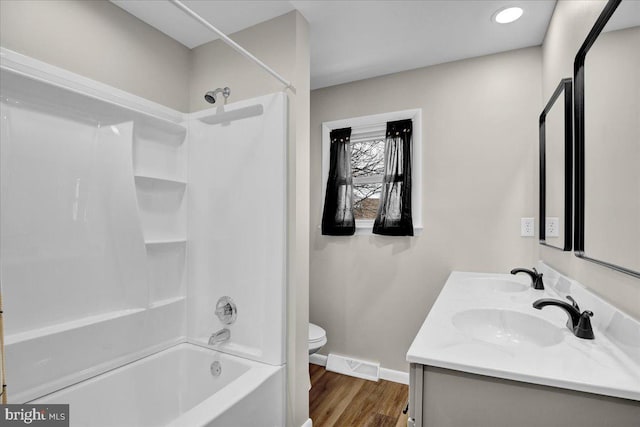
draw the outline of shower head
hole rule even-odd
[[[226,100],[230,95],[230,90],[229,86],[224,88],[217,88],[213,91],[209,91],[204,95],[204,99],[209,103],[211,104],[215,104],[216,100],[216,96],[218,93],[222,93],[225,99]]]
[[[216,100],[214,92],[210,91],[204,95],[204,99],[209,103],[213,104],[217,101]]]

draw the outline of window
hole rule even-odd
[[[322,197],[321,210],[324,205],[324,199],[326,192],[326,184],[329,170],[330,134],[331,130],[348,127],[352,128],[350,141],[351,151],[351,169],[353,181],[353,209],[356,225],[356,234],[370,234],[378,209],[384,174],[384,158],[386,122],[411,118],[413,122],[412,173],[412,212],[415,234],[420,234],[422,228],[421,207],[421,109],[416,109],[354,118],[323,123],[323,134]]]
[[[384,152],[385,136],[384,131],[361,135],[356,134],[351,137],[351,167],[353,179],[353,210],[356,221],[361,220],[374,220],[377,213],[384,174]]]

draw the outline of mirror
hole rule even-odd
[[[575,94],[576,182],[575,250],[577,256],[640,278],[640,2],[633,0],[609,0],[576,56],[574,67]]]
[[[560,82],[540,116],[539,125],[539,143],[540,155],[539,166],[540,170],[539,201],[540,212],[539,219],[539,236],[540,244],[565,251],[570,251],[572,247],[572,219],[573,149],[572,81],[569,77]]]

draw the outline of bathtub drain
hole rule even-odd
[[[211,364],[210,369],[211,375],[215,377],[220,376],[222,368],[220,363],[219,361],[215,361]]]

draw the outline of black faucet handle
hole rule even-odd
[[[571,302],[574,308],[578,311],[580,311],[579,305],[577,303],[574,298],[569,295],[565,298],[567,299]],[[591,317],[593,314],[592,312],[588,312],[591,313]]]
[[[541,280],[543,276],[543,273],[539,273],[535,267],[533,268],[532,269],[538,279]]]
[[[586,310],[581,314],[577,327],[576,325],[573,330],[575,336],[585,339],[594,339],[594,335],[590,320],[590,318],[594,315],[592,311]]]
[[[544,290],[543,275],[543,274],[538,272],[536,268],[534,266],[533,271],[535,275],[535,278],[533,278],[533,288],[539,290]]]

